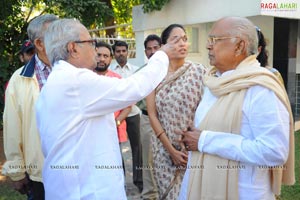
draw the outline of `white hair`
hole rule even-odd
[[[234,35],[239,37],[243,39],[247,44],[247,56],[257,54],[258,39],[256,30],[255,26],[251,21],[246,18],[238,17],[226,17],[222,19],[227,19],[231,20],[232,24],[231,25],[232,29],[228,31],[231,34],[229,35]]]
[[[52,22],[59,19],[58,18],[58,17],[52,14],[47,14],[39,16],[38,16],[31,20],[27,28],[27,33],[30,40],[34,45],[34,40],[40,38],[40,39],[44,39],[44,36],[46,29],[45,25]]]
[[[67,47],[69,42],[80,40],[80,27],[83,26],[80,22],[74,19],[61,19],[54,22],[49,26],[45,35],[45,41],[46,53],[50,62],[51,65],[53,66],[55,62],[59,61],[60,60],[67,60],[69,56],[69,53]]]

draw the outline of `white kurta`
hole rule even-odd
[[[123,78],[126,78],[130,76],[136,72],[139,68],[139,67],[129,63],[128,61],[125,66],[121,67],[116,62],[115,66],[110,66],[109,69],[118,74]],[[132,105],[131,110],[127,117],[130,117],[135,116],[141,113],[141,111],[138,106],[134,105]]]
[[[45,157],[45,161],[43,171],[43,179],[45,190],[47,200],[109,200],[121,200],[126,199],[126,195],[124,187],[124,178],[115,122],[113,112],[133,104],[148,95],[159,83],[165,76],[167,72],[169,60],[166,54],[159,51],[150,60],[148,66],[139,72],[125,79],[112,78],[104,76],[100,76],[90,70],[82,68],[77,68],[64,61],[60,61],[55,64],[46,84],[42,90],[36,106],[37,111],[37,122],[41,138],[43,153]]]
[[[239,172],[239,200],[252,200],[261,199],[268,200],[275,199],[274,195],[271,190],[269,165],[277,167],[281,165],[287,160],[289,149],[289,115],[287,110],[280,100],[276,97],[275,93],[261,86],[253,86],[248,89],[244,101],[242,111],[242,123],[240,135],[210,131],[202,131],[198,144],[198,151],[220,156],[230,160],[240,161],[240,166],[244,167]],[[217,99],[206,86],[204,95],[196,111],[194,125],[198,127],[208,111]],[[187,193],[189,170],[186,171],[181,188],[179,199],[182,200],[186,199]],[[233,71],[229,71],[222,74],[223,75],[229,74]]]

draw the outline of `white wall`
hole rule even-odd
[[[157,29],[163,29],[173,23],[178,23],[187,26],[195,26],[199,27],[199,53],[189,54],[187,59],[208,65],[206,45],[206,38],[211,28],[212,22],[213,22],[225,16],[239,16],[248,17],[256,25],[261,29],[267,40],[267,49],[269,52],[269,64],[273,66],[273,48],[274,36],[273,32],[274,26],[274,16],[263,16],[262,13],[267,14],[261,8],[261,0],[183,0],[172,0],[160,11],[156,11],[149,14],[143,14],[142,5],[133,7],[133,29],[135,33],[136,41],[136,57],[133,61],[136,65],[141,65],[146,62],[143,44],[144,39],[148,34],[155,33]],[[295,0],[295,2],[299,2],[297,12],[289,12],[295,18],[300,18],[300,15],[296,16],[300,9],[300,0]],[[273,13],[273,15],[278,17],[281,12]],[[280,1],[282,0],[274,0],[274,2]],[[300,57],[297,56],[299,62]],[[298,49],[300,48],[298,43]]]
[[[199,53],[189,53],[186,60],[190,60],[194,62],[201,63],[209,67],[209,63],[206,46],[207,37],[211,29],[213,22],[207,23],[201,23],[193,25],[193,27],[198,27],[199,31],[198,39]],[[274,28],[273,24],[274,18],[267,16],[256,16],[248,18],[261,29],[267,41],[267,49],[269,52],[269,63],[272,67],[273,57],[273,28]],[[135,63],[140,66],[147,62],[147,58],[145,56],[143,43],[148,34],[156,34],[160,35],[160,31],[158,34],[156,28],[151,30],[139,31],[135,32],[136,42],[136,54]]]
[[[194,0],[172,0],[160,11],[156,11],[149,14],[144,14],[142,9],[142,5],[133,7],[133,31],[142,31],[165,27],[170,24],[175,23],[184,24],[188,25],[215,21],[222,17],[227,16],[235,15],[236,16],[254,16],[260,14],[260,0]]]

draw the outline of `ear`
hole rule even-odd
[[[246,44],[244,40],[240,40],[236,45],[236,50],[235,48],[236,56],[238,56],[244,54],[246,51]]]
[[[40,52],[45,52],[45,48],[44,43],[41,39],[38,38],[34,40],[34,45],[37,51]]]
[[[70,57],[77,58],[78,56],[78,52],[77,45],[73,42],[69,42],[67,46],[67,51],[68,49],[69,55]]]

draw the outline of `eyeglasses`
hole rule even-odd
[[[89,43],[95,48],[96,48],[97,42],[97,40],[95,39],[92,39],[88,40],[78,40],[73,42],[76,43]]]
[[[221,37],[209,36],[207,40],[207,44],[210,45],[215,45],[218,40],[223,40],[227,39],[238,38],[235,36]]]

